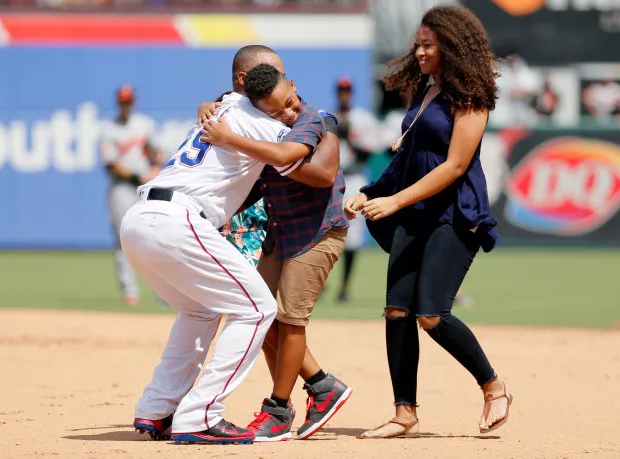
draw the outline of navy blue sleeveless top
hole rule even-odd
[[[457,230],[469,230],[477,228],[475,233],[484,251],[488,252],[498,243],[499,237],[494,228],[497,223],[491,216],[485,177],[481,165],[479,144],[465,174],[445,189],[433,196],[402,209],[391,216],[374,222],[367,219],[367,224],[370,232],[385,251],[390,252],[395,224],[410,226],[447,223],[451,225]],[[427,106],[404,139],[401,147],[378,180],[360,189],[371,198],[389,196],[395,194],[412,185],[436,167],[446,161],[454,122],[450,104],[440,93]],[[418,112],[423,99],[422,95],[416,99],[405,116],[402,125],[402,132],[405,132]]]

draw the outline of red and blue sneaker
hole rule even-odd
[[[308,394],[306,419],[304,423],[297,431],[297,439],[302,440],[308,438],[322,428],[330,419],[344,404],[348,400],[353,390],[336,378],[332,374],[328,374],[324,379],[312,385],[304,384],[304,388]]]
[[[295,409],[291,410],[291,404],[287,407],[281,407],[277,405],[275,401],[269,398],[264,398],[260,413],[255,413],[255,419],[248,425],[248,429],[255,433],[255,442],[268,442],[285,441],[291,438],[292,415]]]
[[[254,440],[254,433],[246,429],[240,428],[222,419],[215,425],[204,431],[188,433],[172,433],[171,438],[178,444],[184,443],[191,444],[252,444]]]
[[[173,413],[165,418],[158,420],[151,420],[140,418],[134,418],[134,424],[135,430],[141,434],[148,433],[153,440],[169,440],[173,417]]]

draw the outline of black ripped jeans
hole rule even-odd
[[[407,316],[396,318],[386,317],[386,338],[388,361],[396,405],[401,404],[417,405],[417,372],[419,360],[419,346],[417,317],[424,316],[440,317],[439,323],[427,331],[431,338],[447,351],[473,375],[479,385],[483,385],[495,378],[495,373],[477,340],[469,328],[451,313],[454,298],[479,248],[475,235],[470,230],[456,231],[451,225],[441,224],[437,226],[410,229],[399,225],[396,229],[388,266],[386,306],[390,308],[407,311]]]

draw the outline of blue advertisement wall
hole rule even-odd
[[[166,47],[10,47],[0,48],[0,141],[0,248],[83,248],[104,249],[114,245],[106,209],[107,178],[100,163],[98,132],[101,120],[116,116],[114,92],[122,84],[132,84],[137,90],[136,110],[151,116],[158,124],[160,137],[169,155],[182,140],[200,102],[213,99],[230,88],[232,58],[237,48],[221,49]],[[370,48],[310,48],[278,50],[285,64],[287,75],[296,82],[299,93],[317,107],[329,109],[335,105],[335,82],[342,74],[351,77],[355,85],[356,104],[370,109],[372,92],[372,52]]]

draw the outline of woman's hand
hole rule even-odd
[[[395,196],[390,196],[388,197],[382,197],[366,201],[363,205],[362,215],[367,219],[374,221],[391,215],[401,209]]]
[[[198,111],[198,123],[203,124],[216,115],[217,108],[221,107],[222,102],[204,102],[199,106]]]
[[[368,196],[364,193],[360,193],[350,198],[345,202],[344,209],[346,217],[351,220],[356,218],[356,213],[361,210],[364,203],[368,200]]]
[[[207,142],[213,145],[225,145],[229,143],[228,140],[233,134],[225,120],[213,118],[203,124],[203,128],[201,130],[202,135],[200,139],[201,142]]]

